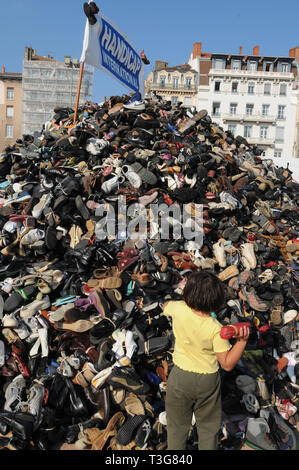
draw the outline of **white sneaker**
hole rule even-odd
[[[241,245],[241,253],[242,257],[246,259],[248,262],[250,266],[250,269],[255,269],[257,264],[256,255],[255,257],[254,247],[252,243],[245,243]]]
[[[38,229],[31,229],[22,239],[22,245],[30,245],[36,242],[37,241],[42,240],[45,236],[45,231]]]
[[[123,183],[125,180],[126,179],[122,176],[118,176],[118,175],[104,182],[101,187],[103,191],[107,194],[108,194],[119,187],[119,185]]]
[[[21,401],[21,394],[23,390],[26,386],[26,382],[23,376],[21,374],[17,376],[16,376],[8,386],[5,392],[5,399],[4,410],[12,412],[16,408],[12,405],[17,404],[22,402]],[[16,401],[19,402],[16,404]]]
[[[32,216],[38,219],[39,219],[44,209],[48,206],[51,201],[52,197],[51,193],[45,193],[41,198],[38,204],[35,205],[32,210]]]
[[[140,176],[128,165],[124,165],[122,168],[122,172],[123,174],[128,180],[133,187],[139,189],[142,184],[142,180]]]
[[[223,242],[219,240],[217,243],[213,244],[213,252],[216,259],[220,267],[225,268],[227,265],[225,251],[224,247]]]
[[[124,108],[134,110],[144,110],[145,108],[145,102],[143,101],[134,101],[134,102],[126,104],[124,104]]]

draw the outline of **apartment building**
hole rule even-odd
[[[181,102],[185,107],[196,106],[197,101],[198,74],[190,65],[186,63],[182,65],[173,66],[169,67],[168,62],[157,60],[155,63],[155,68],[149,75],[145,83],[145,93],[151,92],[155,92],[166,100],[174,104]]]
[[[51,119],[54,113],[53,111],[56,106],[74,108],[76,103],[76,99],[80,65],[78,59],[73,59],[69,56],[65,56],[64,62],[56,60],[51,56],[41,56],[37,54],[35,50],[30,47],[26,47],[23,64],[22,83],[22,134],[32,134],[36,131],[41,131],[43,124]],[[83,105],[87,101],[91,101],[93,94],[94,69],[86,64],[84,68],[79,105]]]
[[[5,71],[5,67],[2,67],[0,75],[0,153],[8,146],[14,144],[15,140],[21,136],[21,111],[22,89],[22,73],[11,73]]]
[[[196,108],[201,109],[207,109],[213,120],[234,135],[244,136],[250,144],[254,144],[263,149],[263,155],[270,158],[289,158],[297,156],[296,149],[296,120],[298,104],[298,87],[295,82],[298,77],[298,68],[296,64],[296,58],[299,48],[290,49],[288,57],[261,56],[259,46],[255,46],[251,54],[244,54],[242,46],[237,54],[217,53],[203,53],[201,42],[194,44],[192,53],[189,59],[189,65],[198,73],[199,81],[196,99],[197,99]]]

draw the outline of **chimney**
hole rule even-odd
[[[2,66],[1,71],[1,73],[5,73],[5,68],[6,67]]]
[[[289,55],[291,57],[293,57],[297,59],[298,62],[299,58],[299,46],[297,46],[295,47],[291,49],[290,48]]]
[[[201,56],[202,50],[202,42],[196,42],[198,43],[194,43],[193,50],[193,59],[195,59],[197,57]]]
[[[239,53],[239,55],[243,55],[243,46],[240,46]]]
[[[253,55],[255,56],[259,56],[260,54],[260,48],[259,46],[255,46],[253,49]]]
[[[168,67],[168,62],[157,60],[155,62],[155,71],[163,70],[164,69]]]

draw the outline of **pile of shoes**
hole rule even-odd
[[[143,97],[137,93],[131,96],[113,96],[101,104],[87,103],[80,110],[74,124],[74,109],[56,107],[52,119],[33,135],[24,135],[0,154],[0,447],[10,449],[55,449],[72,444],[76,449],[111,450],[167,450],[165,397],[174,344],[171,321],[161,313],[164,301],[181,299],[187,275],[194,270],[205,269],[214,271],[225,285],[225,304],[214,314],[223,326],[246,322],[252,326],[246,351],[232,372],[221,371],[223,406],[221,449],[240,449],[246,443],[254,448],[284,450],[296,448],[299,413],[298,313],[299,301],[299,229],[298,216],[299,186],[288,169],[275,166],[272,161],[261,157],[262,150],[216,125],[205,111],[171,104],[154,95]],[[202,245],[184,237],[183,208],[189,213],[197,231],[202,233]],[[150,228],[136,225],[136,229],[128,231],[128,224],[137,221],[141,205]],[[189,430],[188,449],[197,449],[196,420]],[[203,207],[201,220],[192,218],[198,206]],[[167,222],[171,232],[164,238],[162,223]],[[120,200],[125,204],[127,221],[125,225]],[[153,221],[151,208],[158,207],[158,217]],[[170,214],[170,209],[179,208],[179,216]]]

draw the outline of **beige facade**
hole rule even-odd
[[[0,154],[7,146],[15,144],[16,139],[21,138],[21,126],[22,104],[22,73],[12,73],[6,72],[4,67],[2,67],[0,75]]]
[[[177,66],[169,67],[167,62],[160,61],[156,61],[154,70],[149,75],[145,83],[145,93],[154,92],[158,95],[163,97],[164,100],[171,101],[173,105],[181,101],[184,107],[196,106],[196,101],[198,76],[197,72],[188,64],[179,65]]]

